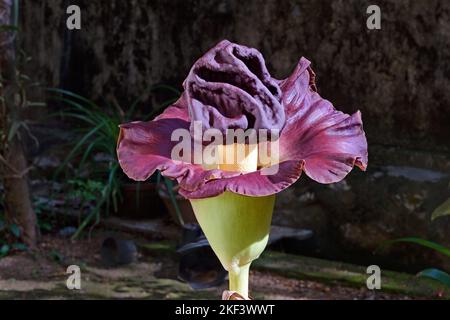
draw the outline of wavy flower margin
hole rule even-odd
[[[171,150],[179,142],[172,142],[170,138],[173,130],[180,128],[190,129],[189,113],[185,94],[173,105],[168,108],[155,120],[147,122],[134,122],[121,125],[117,151],[119,162],[123,170],[131,179],[143,181],[149,178],[156,170],[160,170],[162,175],[177,180],[180,186],[179,193],[189,199],[207,198],[229,191],[248,196],[266,196],[280,192],[298,180],[303,170],[311,178],[320,183],[333,183],[342,180],[352,169],[355,165],[362,170],[366,170],[368,159],[367,144],[360,112],[349,115],[336,110],[330,102],[320,97],[316,90],[314,74],[307,59],[301,58],[292,75],[284,80],[276,80],[282,91],[281,100],[286,116],[286,122],[279,139],[279,152],[280,156],[278,173],[271,175],[263,175],[260,170],[249,173],[230,172],[219,170],[205,170],[202,166],[171,159]]]

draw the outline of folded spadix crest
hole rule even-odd
[[[194,121],[201,121],[204,130],[212,128],[220,130],[225,135],[227,129],[254,129],[281,130],[285,123],[285,112],[282,103],[282,93],[277,80],[273,79],[267,70],[263,56],[258,50],[250,48],[224,40],[210,50],[193,65],[184,83],[185,92],[191,123],[190,129],[192,133]]]

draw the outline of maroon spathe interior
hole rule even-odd
[[[285,123],[285,113],[281,101],[281,91],[277,80],[273,79],[268,72],[262,55],[259,51],[224,40],[211,49],[194,64],[184,84],[191,122],[191,134],[193,130],[194,121],[201,121],[203,130],[211,128],[219,129],[225,136],[227,129],[255,129],[282,130]]]

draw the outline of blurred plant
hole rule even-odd
[[[27,245],[20,240],[21,234],[20,228],[15,224],[11,224],[5,227],[4,221],[2,216],[0,214],[0,259],[6,256],[10,253],[14,251],[23,251],[28,249]],[[6,240],[10,238],[10,241]]]
[[[68,194],[68,198],[74,202],[79,202],[75,205],[77,205],[79,209],[79,230],[85,227],[84,223],[81,219],[84,209],[89,208],[87,209],[93,208],[97,210],[95,203],[96,199],[101,199],[107,195],[103,194],[108,190],[102,182],[88,179],[88,180],[75,179],[73,180],[69,180],[68,182],[70,190]]]
[[[134,120],[136,109],[142,98],[136,99],[131,105],[128,111],[124,111],[117,103],[110,104],[106,102],[106,108],[102,108],[94,102],[72,92],[60,89],[49,89],[52,93],[56,94],[53,98],[64,104],[64,109],[54,115],[62,118],[75,120],[79,127],[73,131],[80,137],[73,145],[69,153],[55,173],[55,178],[68,169],[70,163],[75,169],[76,177],[83,177],[82,173],[87,171],[92,180],[84,182],[72,179],[72,186],[79,197],[83,199],[86,203],[92,200],[96,200],[93,208],[80,224],[72,238],[76,239],[91,221],[95,219],[94,226],[99,223],[102,209],[107,213],[112,210],[117,213],[119,201],[122,201],[121,188],[125,177],[121,171],[116,156],[116,144],[119,133],[119,125]],[[177,100],[180,92],[170,86],[158,85],[150,88],[151,92],[158,89],[164,89],[172,93],[173,97],[157,106],[146,118],[150,119],[163,109]]]
[[[80,202],[79,207],[83,207],[87,204],[96,200],[100,196],[103,189],[103,185],[101,182],[93,180],[86,180],[88,181],[76,179],[74,180],[69,180],[68,183],[72,188],[69,194],[69,197],[75,200],[81,199],[84,202]]]
[[[42,231],[50,232],[53,228],[52,224],[44,216],[45,213],[51,213],[54,208],[51,203],[51,200],[47,198],[41,197],[33,197],[33,207],[37,217],[37,222],[38,228]]]
[[[435,220],[436,218],[448,215],[450,215],[450,198],[449,198],[432,212],[431,220]]]
[[[382,244],[381,248],[394,244],[399,243],[411,243],[419,245],[433,250],[450,258],[450,249],[437,243],[417,237],[406,237],[387,241]],[[444,271],[436,268],[429,268],[418,272],[418,276],[430,278],[438,281],[450,287],[450,275]],[[431,220],[448,215],[450,215],[450,199],[449,199],[433,211]]]
[[[164,184],[164,190],[166,190],[169,196],[171,202],[175,210],[178,222],[183,227],[185,223],[183,218],[182,215],[180,207],[178,204],[177,199],[177,191],[176,193],[177,187],[173,180],[167,178],[161,175],[159,171],[156,173],[157,177],[157,186],[160,187],[161,185],[161,179]]]
[[[60,263],[64,261],[64,256],[58,251],[54,249],[50,251],[49,256],[53,261]]]
[[[22,242],[21,237],[22,232],[20,227],[16,224],[7,222],[4,212],[4,202],[3,193],[0,193],[0,258],[4,257],[13,252],[18,251],[23,251],[28,249],[28,246]],[[53,209],[48,202],[48,200],[36,197],[33,197],[33,203],[34,211],[37,217],[37,225],[40,231],[47,231],[47,232],[52,230],[52,225],[48,221],[44,220],[42,216],[43,212],[49,212]]]
[[[405,237],[407,238],[402,238],[391,240],[386,242],[381,246],[384,247],[398,243],[412,243],[417,244],[424,247],[432,249],[450,258],[450,249],[443,246],[437,243],[430,241],[417,237]],[[417,276],[430,278],[438,281],[444,284],[450,288],[450,275],[444,271],[434,268],[429,268],[418,272]]]
[[[13,223],[7,223],[3,210],[4,201],[3,194],[0,194],[0,259],[6,256],[13,251],[22,251],[27,249],[27,246],[21,242],[21,231],[18,225]]]

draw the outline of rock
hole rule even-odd
[[[77,230],[78,229],[72,226],[68,226],[63,228],[58,231],[58,235],[60,235],[62,237],[68,238],[72,236]]]
[[[273,225],[271,227],[270,234],[268,242],[268,245],[287,238],[287,239],[304,240],[311,238],[313,236],[313,232],[311,230],[303,229],[292,228]]]
[[[373,254],[385,241],[408,236],[415,236],[430,240],[449,247],[450,243],[448,236],[450,232],[449,217],[444,217],[431,222],[431,214],[450,194],[448,187],[449,179],[447,173],[436,170],[410,167],[382,166],[378,167],[374,165],[365,173],[354,171],[341,183],[330,185],[320,185],[301,178],[291,190],[279,194],[276,209],[277,214],[281,213],[283,222],[291,227],[310,228],[315,232],[318,239],[316,246],[321,255],[328,257],[337,257],[360,263],[382,263],[393,268],[401,268],[415,272],[427,267],[441,267],[445,269],[450,267],[450,260],[430,250],[413,245],[396,245],[387,250]],[[315,194],[316,204],[305,206],[302,198],[291,197],[297,190]]]

